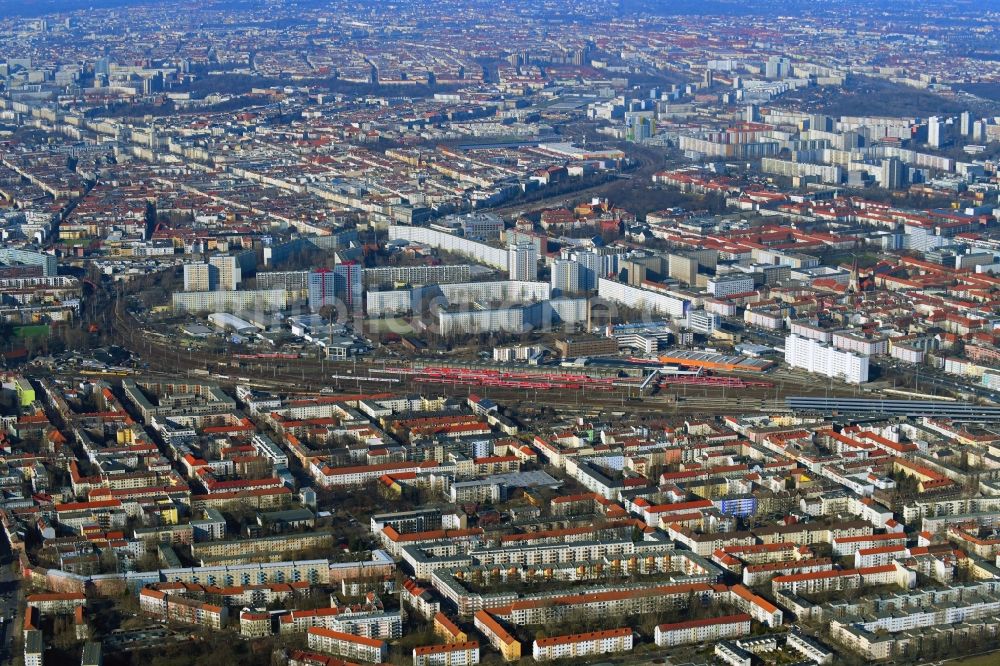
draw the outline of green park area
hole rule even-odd
[[[37,325],[16,326],[13,331],[15,337],[19,339],[42,338],[49,336],[50,332],[49,326],[46,324],[35,324]]]

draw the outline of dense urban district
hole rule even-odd
[[[0,3],[0,662],[24,665],[465,666],[508,663],[705,665],[1000,664],[1000,7],[994,1],[923,3],[545,0],[99,2]]]

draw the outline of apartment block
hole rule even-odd
[[[381,663],[388,657],[388,647],[385,641],[356,636],[323,628],[309,628],[307,632],[307,645],[311,649],[338,656],[374,663]]]
[[[413,648],[412,657],[414,666],[472,666],[479,663],[480,654],[478,642],[451,643]]]
[[[856,384],[868,382],[869,360],[867,356],[861,356],[853,352],[841,350],[812,339],[803,338],[796,335],[788,335],[785,341],[785,360],[790,366],[803,369],[810,372]]]
[[[658,625],[655,631],[655,643],[661,647],[670,647],[678,645],[693,643],[704,643],[748,635],[750,630],[751,618],[750,614],[737,614],[726,616]]]
[[[537,661],[547,661],[561,659],[579,658],[605,654],[612,654],[631,651],[633,646],[633,631],[629,628],[619,628],[608,630],[536,639],[533,644],[533,658]]]

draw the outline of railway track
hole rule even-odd
[[[466,397],[472,393],[507,404],[543,405],[556,409],[578,411],[589,409],[620,411],[637,414],[676,413],[723,414],[786,411],[781,390],[771,386],[744,384],[736,377],[719,377],[717,382],[686,383],[665,378],[651,395],[642,395],[637,383],[623,380],[610,381],[587,378],[585,374],[553,371],[546,381],[537,381],[528,375],[522,376],[512,369],[490,371],[496,376],[507,375],[509,380],[483,381],[476,377],[456,378],[414,371],[410,363],[371,360],[335,361],[313,358],[245,358],[246,354],[218,354],[180,347],[163,334],[145,329],[131,314],[124,312],[117,298],[112,300],[111,316],[105,318],[115,343],[129,349],[149,366],[141,372],[158,375],[198,377],[224,384],[248,384],[256,388],[287,394],[311,394],[324,390],[347,394],[365,394],[433,391],[451,397]],[[810,392],[797,385],[795,394],[827,395],[830,390],[815,385]],[[422,365],[432,365],[434,361],[423,361]],[[394,377],[396,382],[384,381]]]

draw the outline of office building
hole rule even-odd
[[[615,338],[599,337],[590,337],[588,338],[568,338],[555,340],[554,345],[561,358],[569,358],[614,355],[618,353],[619,344]]]
[[[689,310],[687,314],[687,328],[693,332],[711,336],[719,327],[721,318],[719,314],[707,312],[703,309],[697,310]]]
[[[467,214],[460,217],[459,220],[465,237],[474,240],[486,241],[500,238],[501,233],[504,229],[504,224],[502,218],[494,214],[481,212]],[[447,221],[453,218],[446,218]]]

